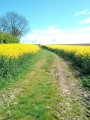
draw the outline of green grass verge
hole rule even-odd
[[[42,54],[42,53],[41,49],[37,54],[33,55],[32,55],[28,58],[25,59],[29,59],[28,60],[26,63],[24,58],[23,60],[23,66],[21,62],[21,66],[17,66],[17,64],[13,64],[16,65],[14,67],[16,71],[17,68],[17,71],[14,76],[8,76],[8,72],[5,78],[5,75],[3,78],[1,74],[0,76],[0,89],[6,88],[7,87],[11,84],[23,77],[27,72],[32,70],[37,62],[40,58]],[[13,73],[14,75],[14,71],[13,69]],[[26,57],[28,57],[27,54]],[[25,56],[23,57],[25,58]],[[20,59],[22,59],[21,57]]]
[[[4,120],[56,120],[54,119],[60,120],[60,114],[58,114],[59,108],[58,104],[62,99],[59,95],[57,86],[55,86],[54,79],[49,73],[51,68],[52,63],[53,64],[54,59],[53,55],[50,52],[42,51],[41,52],[37,58],[37,59],[41,59],[41,62],[43,59],[43,63],[42,65],[36,72],[32,70],[31,72],[21,80],[16,81],[11,87],[10,89],[15,90],[13,89],[20,88],[20,89],[22,88],[23,90],[21,94],[17,94],[17,104],[13,104],[16,102],[15,100],[10,103],[8,103],[8,99],[5,104],[0,107],[0,114],[3,119]],[[32,75],[33,73],[35,75]],[[23,83],[24,81],[25,83],[25,84]],[[46,53],[46,57],[45,55]],[[32,74],[31,73],[32,71]]]

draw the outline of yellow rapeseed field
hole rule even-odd
[[[34,53],[38,52],[40,48],[36,45],[32,44],[0,44],[0,56],[4,56],[10,58],[16,58],[23,55],[24,54],[30,53]]]
[[[70,52],[74,52],[76,54],[74,55],[83,56],[90,56],[90,46],[84,46],[70,45],[45,45],[50,48],[63,50],[67,52],[67,51]]]

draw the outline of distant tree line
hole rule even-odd
[[[14,12],[9,12],[7,13],[6,14],[6,15],[1,17],[0,20],[0,43],[15,43],[19,42],[20,37],[28,31],[28,21],[25,19],[26,18]]]

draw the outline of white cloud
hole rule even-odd
[[[44,30],[40,30],[36,29],[38,30],[33,30],[33,33],[42,34],[52,34],[53,35],[57,33],[61,33],[59,32],[63,31],[53,26],[52,26],[48,27],[48,28]]]
[[[57,44],[66,44],[81,43],[90,43],[90,32],[88,33],[86,32],[84,33],[85,28],[84,27],[81,31],[80,29],[76,31],[74,30],[62,30],[56,27],[48,27],[47,29],[43,30],[39,30],[39,29],[37,30],[33,30],[32,33],[29,34],[25,36],[21,39],[21,43],[28,43],[43,44],[50,44],[48,43]],[[90,27],[89,27],[85,30],[90,30]]]
[[[78,22],[81,24],[89,24],[90,22],[90,17],[88,18],[87,18]]]
[[[80,27],[79,32],[90,32],[90,26],[86,26],[88,27],[81,28]]]
[[[90,11],[88,10],[84,10],[80,12],[78,12],[74,15],[76,16],[83,15],[89,15],[90,13]]]
[[[32,31],[32,33],[25,36],[21,39],[21,42],[25,42],[27,39],[28,42],[32,42],[33,41],[35,43],[44,43],[42,42],[46,43],[50,43],[53,42],[51,41],[56,42],[55,38],[60,34],[61,34],[62,30],[52,26],[53,27],[48,27],[47,29],[43,30],[41,30],[37,29]]]

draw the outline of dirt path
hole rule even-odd
[[[86,96],[85,92],[82,87],[78,80],[75,77],[75,73],[72,73],[74,72],[70,70],[70,66],[69,66],[68,62],[65,61],[61,58],[55,54],[54,53],[55,61],[52,67],[52,73],[50,73],[54,76],[57,81],[59,91],[60,95],[63,99],[61,103],[59,104],[62,109],[63,107],[62,113],[61,111],[62,116],[62,120],[86,120],[90,119],[90,115],[88,110],[88,113],[87,110],[85,106],[85,103],[83,102],[83,98],[85,94]],[[86,113],[88,117],[86,119]],[[90,91],[89,94],[90,96]],[[65,116],[66,114],[66,118]]]
[[[87,118],[86,114],[87,108],[86,110],[85,105],[82,99],[82,95],[83,91],[82,92],[82,87],[78,81],[74,76],[73,72],[71,72],[67,62],[60,58],[55,54],[51,52],[45,50],[44,49],[40,58],[35,65],[34,69],[30,72],[27,73],[25,77],[24,77],[20,80],[17,81],[6,89],[1,90],[0,93],[0,120],[89,120],[89,114]]]

